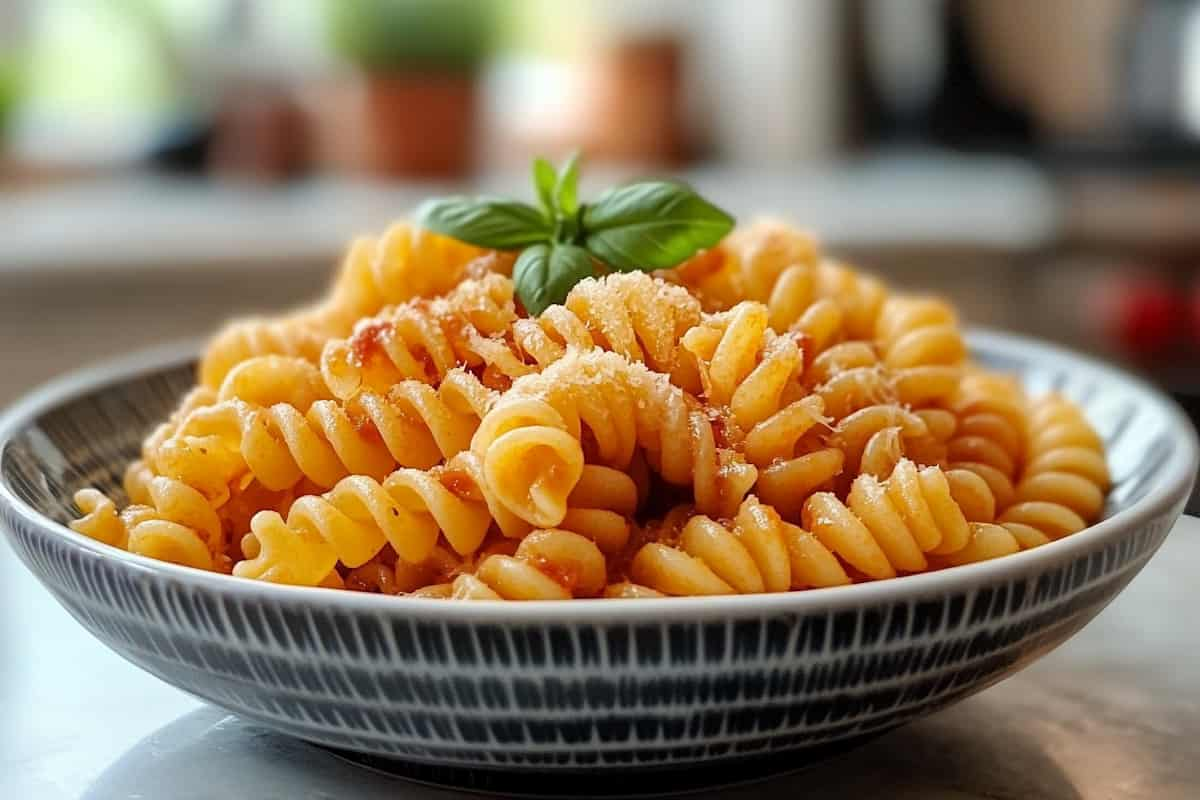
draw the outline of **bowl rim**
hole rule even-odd
[[[723,619],[770,614],[824,613],[954,593],[965,593],[987,585],[1010,581],[1069,562],[1184,505],[1200,468],[1200,444],[1194,427],[1176,402],[1140,378],[1098,360],[1061,347],[1019,335],[973,327],[966,334],[971,349],[1058,365],[1068,372],[1085,372],[1101,382],[1116,382],[1167,416],[1178,435],[1170,458],[1161,468],[1163,477],[1132,505],[1076,534],[1036,548],[988,561],[891,579],[844,586],[767,594],[613,600],[603,598],[525,602],[491,601],[460,603],[261,582],[160,561],[98,542],[46,516],[16,495],[9,483],[0,476],[0,503],[41,534],[60,537],[65,545],[89,557],[114,564],[142,578],[170,581],[188,588],[263,602],[319,603],[331,611],[369,612],[444,622],[580,623],[627,622],[660,623],[675,620]],[[192,339],[145,349],[70,372],[29,392],[0,415],[0,461],[11,440],[46,413],[89,394],[107,390],[134,379],[195,362],[203,340]]]

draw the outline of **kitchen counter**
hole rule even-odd
[[[381,230],[429,197],[455,193],[531,196],[528,174],[523,170],[490,173],[464,184],[410,181],[393,183],[320,178],[276,185],[182,179],[142,174],[0,193],[0,286],[14,279],[138,270],[178,272],[198,269],[235,270],[308,261],[328,262],[354,235]],[[680,176],[740,218],[777,213],[818,231],[825,242],[836,246],[877,247],[911,243],[1031,251],[1047,244],[1058,232],[1057,202],[1049,179],[1023,160],[914,152],[885,155],[858,161],[769,171],[715,166],[691,169]],[[637,173],[598,166],[584,174],[580,193],[585,199]]]
[[[135,174],[0,193],[0,407],[52,376],[97,360],[166,341],[209,334],[226,317],[258,311],[273,311],[315,298],[323,290],[347,242],[356,235],[381,231],[429,196],[461,191],[529,196],[528,176],[524,170],[486,175],[466,186],[314,179],[277,186],[211,182]],[[903,264],[891,264],[887,276],[899,285],[935,287],[950,296],[974,324],[1013,328],[1021,316],[1008,311],[1027,307],[1019,282],[996,279],[1011,272],[1008,253],[1037,251],[1053,238],[1058,227],[1052,188],[1044,176],[1020,160],[928,154],[882,156],[852,163],[763,171],[718,167],[697,168],[685,177],[745,220],[773,213],[817,230],[831,251],[853,257],[899,245],[920,250]],[[584,175],[584,197],[629,175],[597,167]],[[943,255],[931,258],[929,245]]]
[[[1184,517],[1147,568],[1117,600],[1073,640],[1018,675],[950,709],[892,733],[848,755],[803,773],[750,786],[693,795],[714,800],[787,798],[884,800],[1187,800],[1200,796],[1200,627],[1192,616],[1200,605],[1200,519]],[[0,797],[45,800],[139,798],[153,800],[370,798],[444,800],[458,795],[401,781],[357,767],[315,747],[263,730],[180,692],[123,661],[85,633],[16,560],[6,545],[0,545],[0,770]]]

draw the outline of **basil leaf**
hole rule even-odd
[[[730,215],[705,200],[689,187],[670,181],[655,181],[630,184],[609,190],[594,203],[587,206],[583,214],[584,246],[603,262],[620,271],[663,269],[677,265],[701,249],[714,246],[733,228],[734,220]]]
[[[513,276],[516,292],[529,315],[538,315],[551,305],[564,302],[572,287],[581,280],[594,275],[594,267],[592,259],[588,252],[578,246],[559,244],[554,245],[540,244],[524,250],[514,264]]]
[[[553,220],[555,215],[555,205],[554,194],[558,178],[553,166],[546,159],[538,157],[533,161],[533,181],[536,188],[541,206],[547,218]]]
[[[492,198],[448,197],[426,203],[418,211],[417,217],[422,227],[480,247],[504,250],[518,249],[549,239],[552,234],[552,223],[537,209],[521,202]]]
[[[577,190],[580,156],[579,151],[575,151],[571,155],[559,173],[555,193],[557,206],[565,216],[573,216],[578,212]]]

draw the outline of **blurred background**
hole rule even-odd
[[[1141,370],[1200,415],[1200,0],[605,0],[0,0],[0,405],[49,376],[104,355],[207,331],[232,312],[282,307],[317,294],[350,236],[379,229],[431,193],[480,190],[526,195],[528,158],[582,149],[589,161],[584,190],[636,173],[678,172],[742,217],[776,213],[816,230],[832,250],[901,284],[944,292],[976,323],[1043,336]]]

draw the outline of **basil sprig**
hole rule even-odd
[[[573,155],[558,172],[544,158],[534,160],[532,174],[539,207],[515,201],[488,197],[448,197],[427,202],[418,212],[419,223],[425,228],[480,247],[501,250],[522,250],[512,271],[516,292],[528,312],[536,316],[553,304],[563,302],[572,287],[582,279],[606,271],[647,271],[674,267],[698,251],[716,245],[735,225],[732,217],[683,184],[669,181],[643,181],[616,187],[602,194],[594,203],[579,203],[577,195],[579,160]]]

